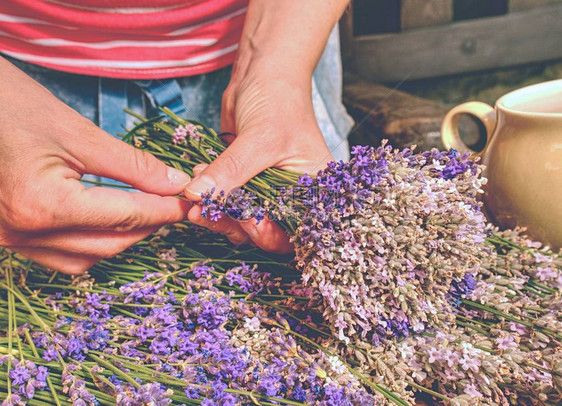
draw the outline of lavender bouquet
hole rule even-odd
[[[455,305],[454,323],[438,330],[425,332],[385,346],[384,351],[378,351],[367,343],[362,343],[362,348],[377,354],[377,361],[362,358],[365,370],[377,370],[380,383],[385,383],[404,398],[408,398],[408,392],[417,385],[434,388],[439,394],[433,396],[456,405],[482,404],[487,405],[553,405],[562,403],[562,326],[560,289],[562,285],[562,257],[523,237],[520,231],[505,231],[489,230],[494,232],[488,254],[482,258],[480,272],[469,286],[451,292]],[[408,384],[403,381],[406,376],[416,382]]]
[[[395,151],[384,144],[378,148],[354,146],[350,162],[333,162],[313,177],[302,176],[271,168],[256,177],[244,188],[227,195],[210,191],[202,196],[203,214],[214,220],[226,215],[239,219],[274,217],[293,237],[297,264],[305,284],[320,292],[323,299],[324,315],[340,339],[345,340],[357,336],[376,344],[391,337],[403,337],[415,332],[451,323],[452,313],[449,292],[477,273],[485,243],[485,222],[477,197],[485,180],[480,177],[482,169],[465,155],[433,151],[416,154],[410,149]],[[146,120],[124,138],[151,152],[171,165],[190,173],[196,164],[210,162],[227,147],[217,134],[199,123],[186,121],[167,111],[168,119]]]

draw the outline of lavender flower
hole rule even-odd
[[[190,124],[185,125],[176,127],[176,128],[172,137],[172,142],[177,145],[184,144],[186,143],[188,139],[192,139],[197,142],[201,139],[203,135],[199,131],[196,125]]]
[[[218,221],[224,214],[236,220],[241,221],[252,219],[256,220],[258,224],[265,218],[266,211],[260,204],[255,194],[249,191],[239,188],[229,192],[227,195],[223,190],[215,196],[215,188],[201,195],[202,199],[200,203],[202,210],[202,216],[213,221]]]
[[[116,406],[136,406],[140,405],[161,406],[165,406],[171,404],[172,400],[168,397],[174,393],[169,389],[167,389],[162,385],[158,383],[151,383],[143,385],[138,389],[129,384],[122,384],[116,387]]]
[[[85,381],[76,377],[73,373],[81,368],[75,364],[71,364],[66,366],[62,373],[62,377],[63,393],[67,394],[71,402],[76,406],[94,406],[99,404],[98,400],[87,390]]]
[[[49,375],[46,367],[42,366],[38,366],[33,362],[26,360],[21,361],[13,358],[12,363],[13,367],[9,372],[9,377],[13,385],[18,389],[18,393],[23,397],[29,399],[34,398],[35,392],[37,390],[44,390],[48,387],[46,381]],[[21,402],[22,398],[18,398],[18,402]],[[13,398],[11,402],[17,403]]]

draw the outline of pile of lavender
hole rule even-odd
[[[239,219],[255,218],[259,222],[266,214],[277,219],[294,238],[297,266],[302,272],[303,282],[322,294],[325,316],[340,339],[345,340],[357,336],[377,344],[393,337],[401,337],[451,323],[452,313],[449,291],[465,285],[478,272],[485,241],[485,219],[481,212],[478,196],[485,181],[481,176],[482,167],[455,151],[414,153],[410,148],[399,151],[385,145],[378,148],[355,146],[349,162],[333,162],[313,177],[304,175],[295,180],[296,175],[270,168],[252,180],[246,189],[238,189],[232,194],[208,192],[202,195],[203,215],[215,221],[224,215]],[[127,138],[173,165],[190,173],[195,164],[210,162],[226,148],[218,135],[200,124],[188,122],[171,115],[172,122],[151,122],[132,131]]]
[[[300,338],[300,334],[290,330],[295,321],[271,307],[262,305],[251,297],[273,289],[279,292],[280,282],[240,260],[218,260],[216,264],[191,246],[169,248],[171,239],[186,235],[176,230],[169,238],[156,237],[113,259],[99,264],[88,274],[72,278],[47,272],[6,251],[2,252],[0,296],[1,326],[6,335],[0,338],[0,397],[4,399],[2,405],[88,405],[161,406],[173,404],[196,405],[376,405],[384,403],[386,390],[368,391],[339,358]]]
[[[500,231],[489,229],[495,233],[489,240],[489,252],[482,260],[480,271],[473,282],[473,288],[467,293],[453,295],[455,302],[454,321],[451,325],[412,336],[385,346],[383,350],[366,342],[354,343],[361,351],[362,366],[357,369],[370,372],[378,383],[385,384],[403,398],[414,402],[416,389],[432,387],[434,399],[460,406],[476,404],[493,405],[556,405],[562,403],[562,299],[559,292],[562,287],[562,256],[554,254],[545,247],[522,236],[520,231]],[[341,353],[355,353],[348,348]]]
[[[5,250],[0,255],[0,397],[5,405],[295,405],[412,405],[419,401],[457,405],[557,405],[562,401],[562,321],[561,314],[562,258],[513,232],[494,233],[478,274],[453,287],[449,294],[452,306],[452,323],[401,339],[390,337],[377,344],[360,336],[341,341],[323,315],[323,297],[311,287],[303,285],[299,273],[283,259],[250,248],[241,250],[209,232],[179,224],[143,241],[121,255],[98,264],[85,275],[73,278],[47,271]]]

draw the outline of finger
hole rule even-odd
[[[190,205],[189,203],[174,197],[162,197],[150,194],[125,192],[121,190],[105,188],[92,188],[82,191],[77,200],[77,206],[83,209],[79,212],[73,211],[76,217],[74,224],[83,224],[92,216],[92,225],[101,229],[111,229],[115,231],[129,231],[179,222],[185,219]]]
[[[188,219],[193,223],[218,233],[225,235],[233,244],[238,245],[248,243],[250,239],[247,234],[243,231],[238,222],[230,218],[224,216],[217,221],[213,221],[202,216],[202,208],[199,206],[194,206],[189,212]]]
[[[128,192],[111,188],[94,187],[85,189],[77,180],[71,179],[58,186],[63,189],[49,195],[43,195],[39,212],[33,207],[26,212],[22,212],[13,223],[13,228],[18,231],[27,232],[53,231],[58,229],[103,230],[122,232],[129,231],[178,222],[186,218],[190,203],[174,197],[163,197],[152,194]],[[62,195],[64,198],[54,198]]]
[[[71,154],[81,162],[82,166],[80,170],[84,173],[89,173],[118,180],[146,192],[161,195],[172,195],[180,193],[190,180],[189,176],[181,171],[167,166],[149,153],[135,148],[112,136],[97,127],[93,126],[86,130],[91,132],[90,137],[85,137],[84,143],[79,147],[73,146]]]
[[[229,145],[233,142],[236,137],[236,135],[232,133],[221,133],[220,136],[221,139]]]
[[[38,236],[23,235],[16,237],[16,241],[10,247],[16,249],[30,247],[44,248],[59,251],[63,251],[70,254],[76,254],[104,258],[112,257],[125,250],[137,242],[145,238],[158,228],[149,228],[124,233],[101,231],[89,231],[85,232],[75,231],[65,231],[52,233],[48,233]]]
[[[214,188],[217,192],[223,190],[227,193],[236,187],[243,185],[253,177],[267,168],[275,165],[278,158],[268,152],[272,149],[265,145],[261,149],[258,141],[252,141],[251,143],[245,142],[239,138],[235,138],[231,145],[214,161],[191,181],[186,187],[185,194],[188,199],[194,201],[200,201],[202,193],[208,192]]]
[[[197,176],[203,172],[208,166],[208,164],[202,163],[203,164],[199,164],[194,167],[193,170],[194,177]]]
[[[290,253],[294,251],[293,245],[290,241],[289,235],[275,222],[269,219],[265,218],[258,225],[255,219],[239,222],[241,227],[258,247],[266,251],[282,254]]]
[[[66,274],[75,275],[81,274],[85,272],[100,260],[99,258],[76,254],[72,254],[60,251],[43,248],[18,248],[15,251],[39,264]]]
[[[228,95],[228,92],[225,92],[222,97],[221,110],[221,132],[226,133],[235,133],[234,113],[235,109],[234,106],[234,102],[233,98]]]

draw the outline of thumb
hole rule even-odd
[[[76,151],[72,151],[73,155],[80,160],[84,166],[82,170],[87,173],[114,179],[128,184],[144,192],[162,195],[174,195],[182,192],[186,185],[191,179],[185,172],[168,166],[149,153],[135,148],[123,142],[100,130],[93,142]]]
[[[188,199],[193,201],[197,201],[201,200],[201,194],[209,191],[214,188],[217,192],[223,190],[227,193],[233,189],[243,185],[255,176],[264,170],[276,164],[275,160],[270,158],[260,148],[250,145],[241,138],[236,138],[232,143],[218,158],[199,173],[194,178],[186,187],[185,194]]]

